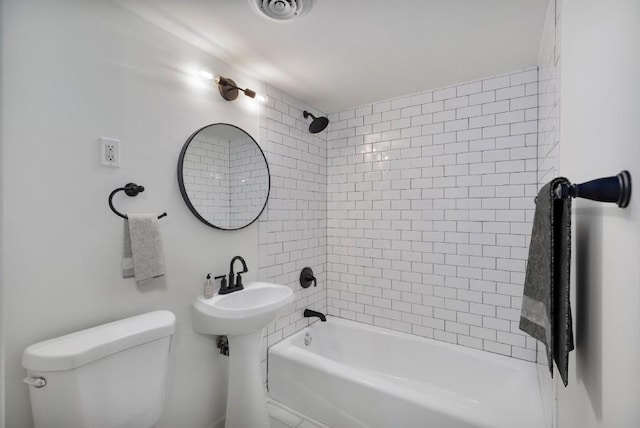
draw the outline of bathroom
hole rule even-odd
[[[1,3],[2,59],[1,227],[2,427],[27,428],[34,426],[21,356],[29,344],[160,308],[176,314],[164,411],[157,427],[219,428],[224,423],[228,364],[212,337],[193,331],[191,302],[201,292],[205,276],[227,274],[231,257],[241,255],[247,263],[246,281],[265,280],[293,288],[296,298],[291,308],[267,328],[261,353],[262,371],[266,371],[266,349],[310,324],[301,312],[307,307],[337,318],[345,318],[528,361],[540,360],[541,346],[511,328],[517,319],[536,190],[557,175],[578,183],[628,170],[634,178],[639,173],[640,97],[640,3],[636,0],[556,0],[486,1],[486,7],[534,7],[538,36],[527,61],[464,77],[459,67],[450,71],[451,81],[393,93],[394,82],[375,82],[391,91],[353,105],[339,99],[355,82],[336,81],[335,107],[325,110],[310,98],[297,97],[257,77],[270,75],[277,82],[279,70],[261,70],[260,58],[241,69],[218,58],[234,56],[234,38],[214,41],[188,31],[189,25],[142,1],[6,0]],[[637,198],[632,198],[628,208],[574,199],[572,306],[576,349],[570,354],[568,386],[539,369],[548,427],[634,427],[640,425],[640,223]],[[181,148],[195,130],[212,123],[230,123],[245,130],[260,144],[270,165],[271,191],[267,208],[253,225],[233,232],[213,229],[196,220],[183,201],[175,170]],[[428,130],[426,106],[449,101],[458,114],[472,106],[471,97],[498,93],[520,105],[508,125],[522,130],[501,141],[508,146],[475,163],[478,168],[507,168],[501,172],[477,172],[447,161],[449,155],[474,157],[473,147],[445,140],[447,132]],[[167,275],[140,285],[121,276],[122,220],[108,208],[108,193],[130,181],[145,185],[145,192],[132,199],[119,194],[114,201],[122,212],[167,212],[160,221]],[[367,175],[365,153],[356,153],[356,147],[378,144],[384,152],[402,151],[405,140],[432,135],[454,152],[407,154],[389,176]],[[242,95],[231,103],[221,98],[215,85],[192,76],[199,68],[211,71],[270,97],[266,107]],[[435,194],[402,197],[412,170],[401,162],[424,156],[424,168],[438,173],[426,184]],[[98,140],[101,136],[121,140],[121,167],[112,169],[99,164]],[[495,320],[490,332],[474,328],[473,292],[479,292]],[[508,206],[488,207],[494,218],[471,218],[475,206],[448,204],[487,198],[487,203],[508,198]],[[487,223],[495,243],[458,242],[473,233],[474,222]],[[310,121],[301,117],[304,110],[330,118],[329,128],[315,135],[307,132]],[[451,186],[446,177],[474,180],[477,173],[515,181]],[[365,204],[364,192],[397,192],[401,196],[378,206]],[[318,286],[302,289],[298,283],[301,268],[313,267]],[[319,0],[296,28],[305,31],[305,23],[335,1]],[[258,17],[244,0],[236,2],[250,15],[237,17],[238,31]],[[390,139],[400,147],[387,147],[372,134],[396,131],[401,135]],[[403,125],[403,111],[412,118],[414,105],[424,106],[413,124]],[[412,218],[422,211],[446,211],[442,218]],[[500,186],[511,186],[503,196],[471,192],[493,191]],[[397,221],[393,228],[375,229],[377,221]],[[492,246],[474,260],[474,245]],[[496,268],[473,266],[488,259],[496,260]],[[474,268],[487,274],[472,286]],[[367,213],[385,213],[393,218],[368,218]],[[468,321],[450,322],[451,310]],[[308,46],[306,62],[313,61],[314,46]],[[398,49],[408,60],[417,53]],[[390,247],[368,246],[375,239]],[[507,137],[499,134],[469,141]],[[206,1],[190,2],[207,10]],[[372,68],[392,61],[372,61]],[[465,246],[468,254],[449,250]],[[420,121],[421,135],[411,134]],[[462,96],[470,105],[454,104]],[[402,88],[402,74],[393,77]],[[362,259],[381,261],[368,266]],[[393,121],[399,129],[384,129]]]

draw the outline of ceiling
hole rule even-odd
[[[258,14],[246,0],[114,0],[124,7],[208,52],[252,77],[277,87],[325,113],[331,113],[371,102],[450,85],[536,65],[537,53],[548,0],[317,0],[307,15],[288,21],[272,21]]]

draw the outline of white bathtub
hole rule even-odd
[[[318,322],[273,346],[268,350],[268,378],[269,394],[272,399],[333,428],[369,427],[374,428],[516,428],[545,428],[535,364],[494,354],[379,328],[329,316],[327,322]],[[310,335],[311,343],[306,347],[304,338]]]

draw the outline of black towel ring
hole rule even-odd
[[[125,219],[128,219],[127,215],[123,214],[116,210],[113,204],[112,200],[115,194],[120,191],[124,191],[127,195],[132,197],[138,195],[139,193],[144,191],[144,186],[140,186],[134,183],[128,183],[122,188],[118,188],[112,191],[108,199],[109,206],[114,213],[119,216]],[[168,214],[165,212],[158,216],[158,219],[165,217]]]

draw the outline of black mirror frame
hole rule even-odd
[[[178,161],[177,172],[178,181],[181,194],[188,208],[200,221],[209,226],[221,230],[240,230],[249,226],[255,222],[265,210],[269,199],[271,187],[271,178],[269,166],[265,155],[262,149],[255,139],[247,132],[238,126],[226,123],[213,123],[200,128],[190,135],[181,150]],[[259,150],[264,160],[267,170],[268,186],[267,193],[263,207],[253,220],[242,227],[232,228],[224,228],[211,223],[203,217],[200,214],[191,202],[185,188],[183,177],[183,165],[186,152],[193,138],[201,131],[215,125],[224,125],[233,127],[249,136]]]

